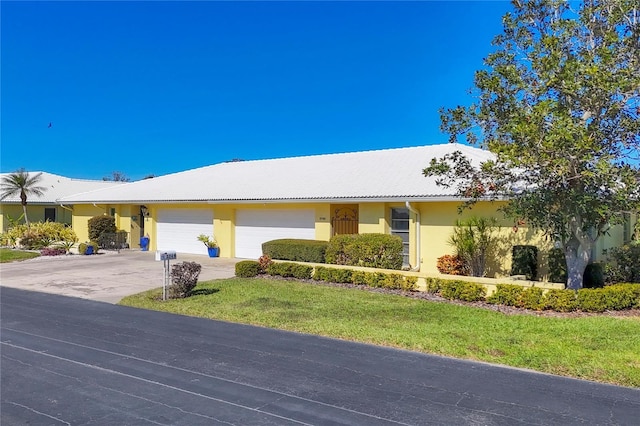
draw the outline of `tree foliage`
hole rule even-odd
[[[47,188],[38,185],[38,184],[42,178],[42,173],[38,173],[34,175],[30,175],[24,168],[22,168],[13,173],[10,173],[2,177],[0,184],[1,191],[0,196],[0,201],[3,201],[7,198],[15,196],[19,196],[21,200],[21,204],[23,208],[23,213],[26,225],[30,226],[27,213],[27,201],[29,195],[42,196]]]
[[[105,176],[103,177],[103,181],[127,182],[128,182],[132,181],[131,180],[125,173],[118,171],[113,171],[111,175],[109,176]]]
[[[623,212],[638,211],[640,204],[640,21],[640,8],[636,0],[586,0],[575,10],[574,3],[558,0],[514,0],[512,12],[503,17],[504,32],[494,39],[495,51],[484,59],[484,68],[475,73],[476,102],[471,105],[441,110],[442,130],[448,133],[452,142],[462,139],[496,153],[495,161],[489,161],[476,168],[460,153],[433,160],[423,173],[428,176],[438,176],[438,182],[444,186],[457,185],[457,191],[471,204],[480,199],[508,199],[504,212],[513,218],[525,220],[528,226],[541,230],[558,242],[566,255],[569,288],[579,288],[595,241],[613,225],[623,222]]]

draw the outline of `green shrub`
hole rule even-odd
[[[93,241],[99,241],[99,240],[103,233],[116,233],[117,229],[115,223],[115,218],[111,216],[103,215],[101,216],[95,216],[89,219],[88,223],[88,227],[89,239]]]
[[[519,302],[519,306],[523,308],[535,310],[540,310],[544,309],[544,289],[537,287],[530,287],[524,289],[520,296]]]
[[[605,279],[607,283],[640,283],[640,242],[634,242],[629,244],[607,250],[607,263],[605,267]]]
[[[607,294],[601,289],[583,289],[578,290],[577,295],[577,300],[578,308],[583,311],[590,312],[603,312],[607,310]]]
[[[313,267],[306,265],[288,262],[276,262],[267,267],[267,273],[271,275],[286,277],[292,277],[298,279],[311,279],[313,272]]]
[[[578,308],[576,291],[564,289],[551,289],[546,292],[543,298],[543,308],[560,312],[569,312],[574,311]]]
[[[351,282],[356,285],[366,285],[367,283],[366,277],[366,273],[363,271],[353,271],[351,275]]]
[[[329,280],[330,275],[329,268],[328,268],[321,266],[317,266],[314,270],[314,272],[312,278],[313,279],[317,281],[324,281],[328,282]]]
[[[365,285],[375,288],[380,288],[384,287],[384,283],[387,274],[379,272],[365,272]]]
[[[451,300],[459,300],[471,302],[476,301],[483,300],[486,294],[486,290],[484,286],[477,283],[453,280],[443,280],[440,284],[440,294],[445,298]]]
[[[300,239],[279,239],[266,242],[262,244],[262,249],[263,253],[273,259],[307,262],[318,263],[324,263],[325,255],[328,243],[327,241],[310,240]]]
[[[517,245],[512,247],[512,258],[511,275],[525,275],[528,280],[535,281],[537,278],[537,263],[538,251],[537,247],[529,245]]]
[[[543,299],[544,291],[542,288],[534,287],[524,287],[513,284],[498,284],[494,293],[485,300],[489,303],[498,304],[536,310],[542,310],[544,307]]]
[[[428,277],[426,278],[425,279],[427,292],[430,293],[434,294],[439,292],[440,290],[440,283],[443,281],[437,278],[432,278]]]
[[[488,297],[486,301],[493,304],[499,304],[509,306],[518,306],[521,297],[525,287],[513,284],[496,284],[496,291]]]
[[[634,289],[640,286],[632,284],[622,284],[620,285],[613,285],[602,288],[591,288],[578,290],[578,294],[577,298],[578,304],[578,309],[589,312],[603,312],[609,310],[622,310],[637,307],[640,302],[640,288]]]
[[[567,283],[567,273],[566,260],[563,250],[558,248],[550,249],[548,256],[549,274],[549,281],[555,283]]]
[[[80,243],[78,247],[78,253],[81,255],[85,255],[87,251],[87,244],[85,243]]]
[[[588,264],[585,270],[583,280],[583,288],[602,288],[604,285],[604,269],[602,264],[596,263]]]
[[[260,271],[260,266],[257,261],[249,260],[245,260],[238,262],[235,266],[235,274],[237,277],[248,278],[256,277]]]
[[[201,265],[195,262],[182,262],[173,265],[171,269],[171,284],[168,288],[169,298],[175,299],[176,298],[182,298],[189,297],[197,284],[199,274],[201,271]]]
[[[381,284],[383,288],[394,289],[401,289],[404,281],[403,275],[399,274],[386,274],[385,278],[382,280]]]
[[[400,289],[404,291],[416,291],[417,289],[417,284],[418,278],[413,276],[406,276],[402,284]]]
[[[386,234],[355,234],[351,235],[337,235],[331,238],[327,246],[325,261],[330,264],[335,264],[400,270],[402,268],[403,256],[403,246],[402,239],[398,236]]]
[[[640,307],[640,286],[631,284],[624,284],[620,285],[614,285],[595,290],[605,292],[607,299],[607,303],[606,310],[622,310],[636,307]]]
[[[316,273],[318,273],[321,280],[328,282],[339,283],[351,283],[353,271],[348,269],[331,268],[321,267],[316,268]]]

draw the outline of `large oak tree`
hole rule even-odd
[[[551,237],[564,250],[568,272],[568,288],[581,288],[585,269],[596,241],[614,225],[622,222],[624,212],[638,212],[640,205],[640,9],[637,0],[586,0],[580,4],[557,0],[513,0],[513,11],[503,17],[504,32],[494,39],[495,50],[485,58],[483,68],[476,72],[473,91],[477,98],[472,105],[441,110],[442,129],[449,134],[451,142],[464,140],[496,153],[496,159],[475,167],[460,153],[433,160],[423,173],[428,176],[436,176],[439,183],[446,186],[455,185],[458,193],[470,204],[483,199],[505,199],[504,213]]]

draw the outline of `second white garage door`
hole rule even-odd
[[[315,229],[314,210],[280,210],[261,209],[257,210],[237,210],[236,215],[235,240],[236,257],[240,258],[257,259],[262,255],[262,243],[271,240],[285,238],[308,239],[315,239]]]
[[[157,246],[158,250],[174,250],[179,253],[200,254],[207,255],[207,249],[202,242],[198,241],[197,238],[199,234],[213,235],[213,213],[211,209],[158,209],[157,236]]]

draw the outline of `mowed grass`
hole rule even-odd
[[[484,361],[536,370],[549,373],[627,386],[640,387],[640,317],[617,318],[605,316],[569,318],[541,317],[529,315],[508,315],[484,309],[408,298],[403,296],[380,294],[354,289],[347,289],[283,280],[233,278],[200,283],[194,296],[180,300],[160,301],[161,289],[126,297],[119,304],[187,315],[270,327],[460,358]]]
[[[29,259],[34,258],[40,256],[40,254],[35,252],[23,251],[15,250],[4,248],[0,248],[0,263],[4,263]]]

